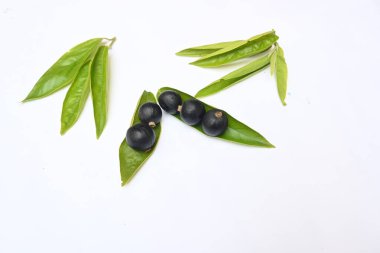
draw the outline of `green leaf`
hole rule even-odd
[[[267,50],[271,48],[274,43],[278,40],[278,36],[275,33],[275,31],[270,31],[253,37],[246,41],[243,41],[219,50],[189,64],[204,67],[215,67],[220,66],[224,64],[229,63],[242,58],[251,56],[256,55]]]
[[[256,35],[248,39],[248,41],[256,41],[261,38],[268,35],[274,35],[275,33],[275,31],[273,30],[269,31],[268,31],[261,34]]]
[[[91,62],[88,62],[83,65],[73,83],[70,87],[68,91],[64,100],[63,105],[61,117],[61,136],[74,125],[78,119],[84,107],[86,101],[89,95],[90,89],[90,76]]]
[[[260,134],[254,130],[237,120],[227,113],[228,120],[228,127],[226,131],[221,135],[216,137],[211,138],[217,138],[237,143],[242,144],[261,147],[273,148],[275,147]],[[167,87],[163,87],[156,93],[158,98],[164,91],[171,90],[177,92],[181,97],[183,102],[194,97],[173,88]],[[192,127],[204,134],[203,130],[200,124],[190,127]],[[215,108],[201,101],[205,107],[206,111],[210,110]],[[174,115],[178,119],[182,121],[179,114]]]
[[[156,137],[156,141],[154,145],[151,150],[147,151],[140,151],[133,149],[126,144],[126,139],[124,138],[120,146],[119,150],[120,170],[122,185],[123,186],[129,182],[138,171],[148,158],[152,155],[159,140],[160,135],[161,131],[161,123],[153,128]],[[138,111],[141,105],[148,102],[152,102],[157,103],[154,95],[150,92],[144,91],[140,98],[135,111],[131,124],[131,126],[141,122],[138,117]]]
[[[107,115],[108,79],[107,71],[108,63],[108,46],[101,46],[98,50],[93,61],[91,75],[91,86],[93,106],[95,124],[96,126],[96,133],[98,139],[103,131],[106,124],[107,119]]]
[[[216,51],[229,46],[229,47],[235,45],[239,45],[244,41],[240,40],[235,41],[223,42],[211,44],[194,47],[185,49],[176,53],[176,55],[181,56],[187,56],[192,57],[205,56]]]
[[[269,65],[269,59],[267,55],[253,61],[246,65],[232,72],[213,82],[196,93],[195,97],[204,97],[218,92],[239,82],[263,69]]]
[[[276,67],[276,63],[277,55],[278,48],[276,45],[275,49],[270,56],[270,72],[272,76],[275,72]]]
[[[35,85],[28,95],[23,101],[24,102],[42,98],[47,96],[63,88],[72,83],[79,71],[82,66],[86,61],[91,60],[92,55],[96,52],[102,41],[102,38],[94,38],[96,39],[91,39],[80,44],[71,49],[66,53],[45,72]]]
[[[286,98],[287,88],[287,79],[288,73],[286,61],[285,61],[283,49],[279,46],[278,45],[278,50],[276,58],[276,74],[277,88],[279,96],[283,105],[286,105],[285,98]]]

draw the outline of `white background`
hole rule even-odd
[[[380,253],[380,156],[379,84],[380,6],[379,0],[345,1],[234,1],[230,0],[156,1],[46,1],[40,0],[30,1],[0,0],[0,70],[0,252],[85,252],[246,253],[251,252],[270,253],[359,252]],[[219,94],[208,97],[204,101],[225,110],[261,133],[278,148],[274,149],[251,148],[205,137],[167,114],[162,118],[163,132],[155,153],[128,186],[120,188],[118,149],[127,129],[138,99],[144,89],[155,92],[162,86],[172,86],[192,94],[209,83],[236,68],[204,69],[186,64],[194,59],[177,57],[173,53],[187,47],[229,40],[244,39],[273,28],[277,31],[289,68],[288,106],[283,107],[278,98],[274,80],[267,70]],[[111,86],[108,124],[100,140],[96,140],[91,104],[89,100],[79,121],[64,137],[59,135],[61,107],[65,92],[59,92],[45,99],[24,104],[20,103],[46,69],[69,48],[87,39],[101,36],[118,38],[110,52]]]

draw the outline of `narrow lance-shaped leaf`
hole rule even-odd
[[[277,88],[279,96],[283,105],[286,105],[285,98],[286,98],[287,88],[287,77],[288,73],[286,61],[285,61],[283,49],[279,46],[278,47],[278,51],[276,57],[276,74]]]
[[[94,117],[96,128],[96,133],[98,139],[103,131],[106,124],[107,118],[107,111],[108,83],[107,85],[108,79],[107,73],[108,61],[108,46],[101,46],[98,50],[93,61],[92,67],[91,78],[91,86],[93,106],[94,113]]]
[[[91,62],[88,62],[83,65],[73,83],[70,87],[66,95],[63,105],[61,117],[61,133],[62,135],[74,125],[78,119],[83,109],[89,95],[90,89],[90,84],[91,80],[90,78]]]
[[[237,40],[235,41],[223,42],[205,45],[189,48],[180,51],[175,54],[179,56],[200,57],[205,56],[218,50],[222,49],[226,47],[230,47],[235,45],[239,45],[243,42],[245,42],[242,40]]]
[[[228,127],[225,132],[221,135],[213,138],[217,138],[237,143],[246,145],[262,147],[273,148],[274,146],[260,134],[246,125],[241,122],[237,120],[227,113],[226,113],[228,120]],[[160,88],[157,94],[158,98],[164,91],[171,90],[177,92],[181,97],[183,102],[189,99],[194,99],[194,97],[173,88],[168,87]],[[192,127],[204,134],[202,127],[200,124],[190,127]],[[208,111],[215,108],[207,104],[202,102],[205,107],[206,111]],[[182,121],[179,114],[174,115],[178,119]]]
[[[246,41],[244,41],[235,45],[229,46],[219,50],[189,64],[204,67],[216,67],[224,64],[229,63],[242,58],[251,56],[256,55],[269,49],[278,40],[278,36],[275,33],[275,31],[271,31],[253,37]]]
[[[275,49],[270,56],[270,72],[272,76],[275,72],[276,68],[276,62],[277,56],[278,46],[276,46]]]
[[[120,171],[122,186],[128,183],[138,171],[141,167],[152,154],[159,140],[160,135],[161,131],[161,123],[153,128],[156,137],[156,141],[154,145],[151,150],[145,151],[140,151],[133,149],[129,147],[126,141],[125,136],[122,142],[119,149]],[[140,98],[138,103],[132,120],[131,125],[134,125],[141,122],[138,117],[138,111],[141,105],[146,104],[144,103],[151,102],[156,103],[156,100],[154,96],[151,92],[144,91]]]
[[[196,93],[195,97],[204,97],[216,93],[237,83],[254,74],[263,69],[269,65],[269,59],[267,55],[253,61],[246,65],[232,72],[213,82]]]
[[[88,61],[101,44],[103,38],[94,38],[96,39],[91,39],[80,44],[71,49],[66,53],[45,72],[35,85],[28,95],[23,101],[24,102],[42,98],[47,96],[63,88],[73,82],[80,69],[85,62]]]

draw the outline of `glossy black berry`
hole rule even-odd
[[[205,108],[203,104],[198,100],[194,99],[189,99],[183,103],[180,112],[180,116],[183,121],[189,125],[195,125],[201,122],[203,117],[205,113]]]
[[[205,133],[210,136],[218,136],[220,135],[227,129],[228,125],[228,121],[226,113],[220,110],[216,109],[212,109],[207,112],[204,116],[202,120],[202,128]]]
[[[162,117],[162,113],[161,109],[158,105],[158,104],[150,102],[147,102],[140,107],[138,112],[138,116],[141,122],[147,124],[151,127],[155,127],[160,121]]]
[[[173,91],[169,90],[164,92],[159,96],[158,101],[163,110],[169,113],[170,114],[174,114],[178,113],[178,107],[182,104],[182,100],[179,94]]]
[[[128,129],[126,137],[126,140],[128,144],[131,148],[143,151],[150,149],[154,144],[155,142],[155,134],[152,128],[145,124],[139,123]]]

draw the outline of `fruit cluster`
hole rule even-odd
[[[179,94],[174,91],[169,90],[164,92],[159,96],[158,101],[161,107],[167,112],[173,115],[179,113],[182,120],[187,124],[193,126],[201,123],[203,131],[210,136],[218,136],[222,134],[227,128],[228,124],[228,120],[226,114],[222,111],[217,109],[213,109],[206,112],[204,105],[200,101],[196,99],[189,99],[183,102]]]
[[[191,126],[201,124],[204,132],[205,133],[210,136],[219,136],[228,128],[228,119],[224,111],[217,109],[212,109],[206,112],[204,105],[198,99],[189,99],[183,102],[181,96],[175,91],[168,90],[164,92],[157,98],[161,109],[156,103],[149,102],[142,105],[138,111],[138,116],[141,122],[134,125],[127,130],[126,140],[129,146],[137,150],[144,151],[151,149],[155,143],[155,134],[152,129],[161,121],[162,115],[161,107],[166,112],[173,115],[179,113],[182,120],[187,124]]]
[[[160,123],[162,116],[162,112],[160,107],[155,103],[151,102],[147,102],[140,107],[138,112],[138,116],[141,122],[134,125],[128,129],[126,136],[126,140],[129,146],[137,150],[144,151],[151,149],[155,143],[156,139],[155,133],[152,128],[153,128]]]

